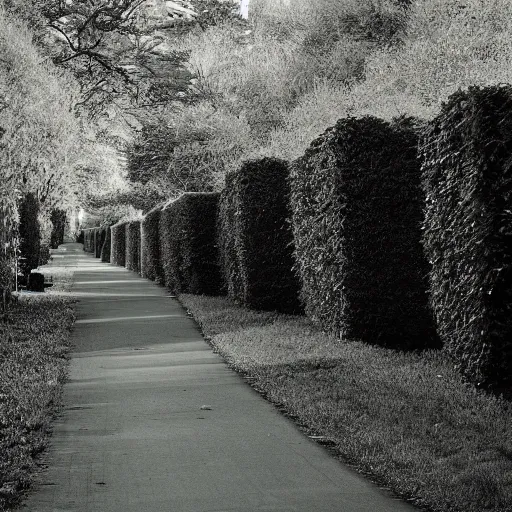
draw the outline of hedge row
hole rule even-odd
[[[141,235],[141,222],[137,220],[134,221],[128,222],[127,221],[126,226],[125,242],[126,246],[125,255],[125,265],[127,269],[139,273],[140,271]]]
[[[158,206],[146,214],[141,223],[141,275],[146,278],[153,280],[163,284],[163,271],[160,253],[160,245],[159,228],[162,206]]]
[[[111,229],[110,227],[106,227],[105,229],[104,227],[104,241],[101,249],[100,256],[101,261],[104,262],[109,263],[111,260]]]
[[[497,388],[512,386],[512,118],[512,89],[509,85],[485,88],[473,88],[453,95],[425,133],[420,145],[423,162],[423,181],[426,197],[426,213],[424,223],[424,247],[432,266],[430,277],[430,302],[436,318],[438,331],[446,349],[454,358],[462,371],[474,382]]]
[[[423,201],[419,160],[417,156],[417,136],[412,121],[391,124],[373,117],[343,119],[314,142],[303,157],[293,163],[291,178],[296,265],[302,281],[301,295],[308,315],[326,329],[344,338],[355,338],[385,346],[411,349],[436,345],[437,341],[427,302],[427,284],[428,266],[421,247],[421,228]]]
[[[107,228],[90,228],[82,230],[77,238],[77,242],[80,242],[84,244],[84,251],[89,252],[95,255],[95,257],[100,258],[105,242],[107,235]]]
[[[293,235],[288,221],[290,214],[288,177],[289,173],[288,164],[282,160],[266,158],[245,162],[238,171],[229,174],[226,179],[226,186],[221,195],[218,227],[221,263],[224,278],[229,296],[241,305],[257,309],[277,310],[288,313],[297,313],[302,309],[299,300],[299,281],[293,270]]]
[[[121,222],[110,227],[111,233],[111,263],[121,266],[125,266],[126,260],[126,230],[127,222]]]
[[[177,200],[167,204],[161,211],[159,220],[160,258],[163,272],[164,284],[175,293],[213,294],[220,294],[221,284],[216,238],[216,224],[219,193],[185,193]]]
[[[343,119],[313,142],[303,157],[290,164],[273,158],[247,162],[227,176],[223,194],[188,194],[149,213],[141,223],[141,238],[124,223],[112,227],[112,260],[124,266],[127,241],[129,267],[137,269],[135,250],[140,242],[140,269],[143,276],[162,281],[176,293],[227,293],[239,303],[253,308],[297,312],[303,303],[306,313],[324,328],[344,338],[355,338],[403,350],[443,346],[472,381],[497,389],[512,387],[512,142],[512,89],[506,85],[457,93],[443,106],[441,114],[427,125],[406,118],[389,123],[373,117]]]

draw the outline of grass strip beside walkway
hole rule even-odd
[[[46,448],[51,430],[51,422],[60,407],[63,383],[66,379],[70,346],[70,332],[74,319],[71,301],[51,294],[21,295],[18,302],[12,305],[8,321],[0,325],[0,511],[7,510],[19,502],[23,493],[29,486],[36,467],[36,456]]]
[[[305,318],[249,310],[236,306],[228,298],[185,295],[179,298],[201,326],[205,335],[232,367],[251,377],[255,387],[297,420],[308,432],[326,438],[342,459],[417,504],[438,512],[504,512],[512,510],[512,403],[490,396],[466,384],[447,359],[440,352],[404,353],[356,342],[343,342],[321,332]]]

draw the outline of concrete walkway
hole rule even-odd
[[[164,289],[121,268],[102,263],[82,251],[78,244],[66,244],[56,253],[55,264],[76,267],[73,294],[79,297],[78,319],[73,335],[74,348],[69,382],[65,387],[65,410],[56,423],[48,460],[49,467],[26,502],[25,509],[31,512],[310,512],[412,512],[415,508],[390,496],[329,456],[324,449],[303,435],[293,424],[262,398],[221,360],[204,341],[193,321]]]

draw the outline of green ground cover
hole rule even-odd
[[[448,359],[437,351],[406,353],[352,341],[340,341],[321,332],[304,317],[252,311],[238,307],[227,298],[185,295],[179,298],[201,326],[206,337],[231,366],[248,376],[254,387],[296,420],[308,434],[319,436],[342,459],[403,497],[434,511],[451,512],[510,511],[512,506],[512,404],[508,401],[488,395],[465,383]]]
[[[70,346],[70,332],[74,319],[71,300],[60,297],[56,294],[23,294],[12,306],[8,320],[0,325],[0,511],[8,510],[19,502],[25,490],[29,487],[37,465],[37,457],[47,446],[53,419],[60,408],[62,388],[66,379]],[[63,288],[60,282],[55,288]]]

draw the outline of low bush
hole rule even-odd
[[[373,117],[343,119],[312,143],[306,154],[293,163],[291,176],[293,219],[297,267],[302,280],[302,298],[309,316],[327,330],[345,338],[354,338],[391,347],[414,349],[437,344],[427,300],[427,285],[428,266],[421,247],[421,227],[424,199],[421,187],[420,165],[417,152],[417,135],[412,120],[403,120],[391,124]]]
[[[512,389],[512,178],[510,174],[512,149],[512,86],[496,86],[484,88],[473,87],[455,94],[444,104],[438,117],[430,123],[421,141],[421,149],[424,160],[423,180],[427,201],[423,240],[426,253],[432,265],[430,276],[430,298],[440,335],[446,350],[452,355],[463,372],[474,382],[498,388]]]
[[[220,293],[221,283],[216,236],[216,224],[219,193],[185,193],[176,200],[168,204],[162,209],[159,226],[160,240],[160,251],[165,285],[175,293],[187,293],[215,295]]]
[[[289,221],[291,214],[289,202],[288,166],[286,162],[278,159],[265,158],[245,162],[238,171],[230,173],[226,178],[226,185],[221,196],[219,214],[219,241],[222,269],[229,296],[242,305],[255,309],[272,310],[293,313],[301,311],[299,300],[299,281],[293,270],[293,239]]]
[[[137,220],[126,222],[126,250],[125,265],[127,269],[139,273],[140,269],[141,236],[141,221]]]
[[[101,250],[100,257],[102,262],[110,263],[111,259],[111,228],[112,227],[108,226],[104,229],[104,242]]]
[[[162,206],[159,205],[147,213],[141,223],[141,276],[158,282],[162,282],[163,272],[160,254],[159,226],[161,214]]]
[[[125,266],[126,260],[126,228],[127,222],[124,222],[113,225],[111,228],[111,263],[120,266]]]

